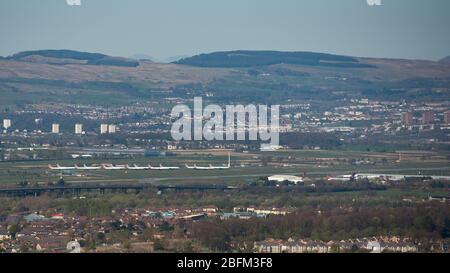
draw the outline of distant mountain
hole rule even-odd
[[[185,55],[177,55],[175,56],[169,57],[163,60],[164,63],[173,63],[183,59],[189,58],[191,56]]]
[[[22,52],[0,60],[0,105],[10,105],[42,102],[97,103],[101,104],[108,103],[122,104],[145,99],[159,100],[168,97],[189,97],[200,92],[214,92],[214,98],[224,101],[262,102],[266,103],[281,102],[287,98],[294,100],[324,99],[333,100],[361,96],[372,99],[383,100],[402,100],[406,98],[449,100],[450,68],[445,59],[441,61],[348,57],[328,54],[301,52],[245,51],[220,52],[185,58],[174,63],[161,63],[113,57],[104,54],[62,50],[42,50]]]
[[[136,60],[143,60],[155,62],[164,63],[173,63],[182,59],[190,57],[191,56],[183,55],[178,55],[169,57],[164,59],[160,59],[153,57],[149,55],[143,54],[136,54],[129,57],[130,58]]]
[[[25,58],[31,56],[35,55],[52,58],[70,59],[83,60],[95,60],[107,57],[107,55],[98,53],[94,53],[82,52],[70,50],[39,50],[35,51],[26,51],[15,54],[7,58],[17,60]]]
[[[439,61],[441,63],[450,64],[450,56],[448,56],[444,58]]]
[[[202,67],[246,67],[263,66],[281,64],[286,64],[329,67],[352,68],[370,68],[374,66],[368,64],[360,63],[356,58],[344,56],[320,53],[306,52],[290,52],[268,51],[249,51],[242,50],[236,51],[218,52],[198,55],[180,60],[174,63]]]
[[[137,60],[145,60],[155,62],[157,62],[157,59],[151,56],[144,54],[136,54],[129,57],[129,58]]]
[[[15,54],[6,58],[6,59],[20,61],[36,63],[57,64],[61,65],[72,64],[96,65],[115,66],[132,67],[136,67],[140,64],[137,61],[129,59],[118,57],[112,57],[104,54],[96,53],[81,52],[77,51],[69,50],[39,50],[35,51],[26,51]]]

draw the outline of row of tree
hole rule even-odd
[[[266,219],[252,219],[248,220],[234,219],[223,221],[217,220],[192,223],[192,237],[210,249],[223,251],[230,250],[231,243],[251,246],[253,242],[273,238],[286,240],[290,238],[307,238],[326,241],[377,236],[397,236],[411,238],[428,244],[431,240],[450,239],[450,208],[447,204],[435,203],[430,203],[414,207],[388,208],[384,207],[372,208],[361,208],[354,210],[336,208],[332,210],[323,212],[311,209],[298,211],[287,216],[273,216]]]

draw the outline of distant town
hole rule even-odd
[[[291,102],[280,105],[280,145],[273,151],[263,151],[257,141],[174,141],[169,134],[173,119],[169,113],[172,105],[193,103],[190,98],[165,98],[164,103],[140,102],[125,106],[106,106],[58,103],[32,104],[23,109],[4,110],[0,115],[3,125],[0,139],[0,251],[9,253],[30,252],[203,252],[215,251],[265,253],[448,252],[448,214],[440,212],[448,210],[450,178],[449,161],[450,105],[448,101],[419,103],[358,98],[340,101],[330,105],[312,101],[307,103]],[[214,92],[209,91],[204,96],[214,102]],[[256,129],[246,126],[246,133]],[[349,227],[344,221],[353,222]]]
[[[394,142],[398,146],[423,148],[424,144],[438,147],[448,145],[448,133],[450,129],[450,106],[448,101],[417,104],[413,103],[384,101],[374,101],[367,99],[354,99],[325,110],[322,106],[310,104],[287,104],[281,105],[280,133],[287,137],[282,138],[281,148],[317,148],[342,145],[367,145],[367,143],[376,142],[385,144]],[[49,148],[54,143],[46,143],[41,140],[46,136],[53,135],[59,136],[57,146],[76,146],[81,141],[82,145],[99,146],[96,136],[109,135],[118,135],[103,138],[111,147],[125,142],[129,146],[136,146],[150,150],[181,150],[201,148],[228,148],[245,150],[257,149],[257,145],[233,143],[173,141],[170,136],[172,120],[169,109],[161,108],[151,103],[147,105],[140,103],[128,107],[108,108],[85,105],[34,105],[24,110],[19,110],[1,114],[3,121],[2,145],[6,146],[21,143],[26,148]],[[294,133],[334,135],[335,139],[325,139],[323,145],[313,145],[306,143],[300,147],[298,143],[290,143],[289,135]],[[190,102],[179,98],[170,98],[167,102],[186,103]],[[256,129],[246,127],[247,132]],[[86,135],[82,139],[75,137]],[[8,153],[2,156],[7,159]]]

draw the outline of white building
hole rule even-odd
[[[57,134],[61,133],[60,132],[60,125],[58,124],[52,124],[52,133]]]
[[[269,182],[270,181],[277,182],[283,182],[287,181],[295,184],[302,183],[303,183],[303,178],[297,176],[289,175],[275,175],[268,177]]]
[[[75,134],[82,134],[83,132],[83,125],[81,124],[75,124]]]
[[[4,119],[3,121],[3,125],[4,129],[8,130],[11,126],[11,124],[12,124],[10,119]]]
[[[382,248],[379,242],[377,241],[371,241],[367,244],[366,249],[367,249],[371,251],[371,253],[380,253],[382,252]]]
[[[115,134],[116,132],[116,126],[114,125],[109,125],[108,128],[108,132],[111,134]]]
[[[100,133],[103,134],[107,134],[108,132],[108,125],[106,124],[101,124],[100,129]]]

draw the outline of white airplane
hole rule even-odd
[[[384,175],[372,174],[356,174],[355,177],[357,179],[365,179],[363,178],[372,179],[378,179],[385,178],[385,176]]]
[[[75,169],[80,170],[100,170],[101,168],[101,166],[88,166],[85,164],[81,167],[77,165],[75,165]]]
[[[201,170],[212,170],[212,168],[210,167],[199,166],[195,165],[191,166],[186,165],[186,166],[188,169]]]
[[[187,164],[185,164],[185,167],[188,169],[197,169],[198,167],[196,165],[190,166]]]
[[[73,167],[63,167],[58,164],[55,166],[53,166],[50,164],[48,165],[49,169],[54,170],[74,170],[77,168]]]
[[[106,164],[102,164],[103,169],[108,170],[122,170],[126,169],[126,166],[122,165],[118,165]]]
[[[230,169],[231,167],[231,155],[229,152],[228,157],[228,164],[225,166],[213,166],[211,163],[210,165],[206,167],[198,166],[195,164],[192,166],[188,166],[190,165],[185,164],[186,168],[190,169],[199,170],[219,170]]]
[[[331,176],[327,177],[327,180],[330,181],[345,181],[349,182],[356,179],[357,175],[356,172],[355,174],[349,175],[345,175]]]
[[[334,177],[328,177],[328,181],[350,181],[362,179],[381,179],[389,177],[388,175],[376,174],[363,174],[353,173],[355,174],[347,175],[341,175]]]
[[[176,170],[181,168],[179,167],[165,167],[162,165],[161,165],[158,167],[154,167],[150,165],[149,166],[150,170]]]
[[[132,166],[128,165],[125,167],[129,170],[147,170],[150,168],[145,166],[143,167],[139,166],[135,164]]]
[[[350,181],[350,178],[340,177],[330,177],[326,179],[329,181]]]

